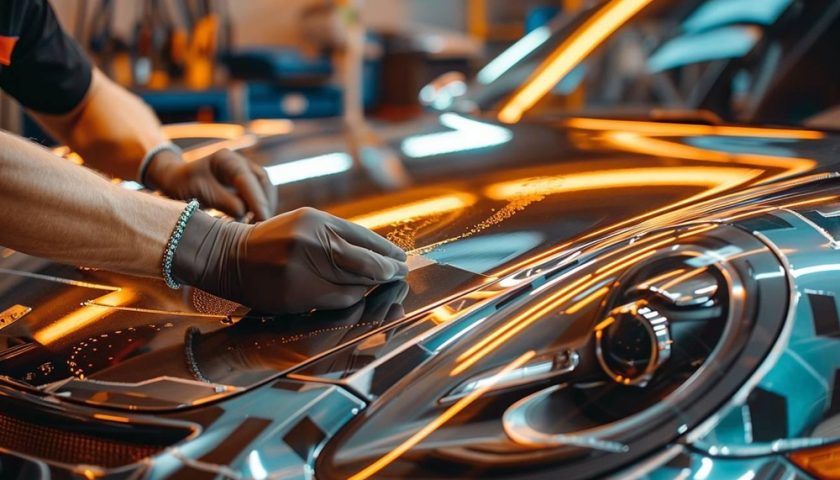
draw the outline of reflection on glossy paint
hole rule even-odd
[[[121,289],[96,298],[97,305],[89,304],[84,305],[33,334],[34,339],[43,345],[48,345],[66,336],[108,316],[117,310],[102,305],[111,305],[120,306],[135,300],[137,296],[133,291],[126,289]]]
[[[661,186],[683,186],[714,187],[739,185],[757,176],[761,171],[739,168],[707,167],[658,167],[648,168],[608,170],[565,175],[538,177],[502,182],[488,186],[485,190],[485,195],[491,199],[502,200],[521,196],[523,193],[549,195],[589,190],[606,190],[612,188],[619,188]]]
[[[724,152],[710,149],[699,148],[684,144],[640,135],[632,132],[615,131],[605,133],[603,139],[615,147],[627,151],[650,155],[670,157],[712,162],[749,164],[769,168],[777,168],[784,171],[780,174],[770,178],[774,179],[783,176],[788,176],[812,170],[817,165],[814,160],[802,158]]]
[[[161,127],[165,135],[170,139],[199,138],[225,139],[228,140],[238,138],[245,134],[245,127],[235,124],[213,123],[183,123],[181,124],[168,124]]]
[[[257,119],[248,123],[247,130],[251,133],[262,136],[282,135],[287,134],[292,132],[294,128],[294,124],[292,121],[283,119]]]
[[[454,131],[417,135],[406,138],[402,143],[401,148],[405,155],[414,158],[421,158],[452,153],[468,151],[497,146],[509,142],[513,137],[510,130],[500,126],[482,122],[453,113],[443,113],[439,120],[442,125]]]
[[[508,320],[469,348],[457,358],[459,364],[450,372],[450,376],[457,376],[505,343],[514,336],[539,319],[552,312],[556,312],[560,306],[595,287],[599,286],[613,275],[653,255],[662,247],[674,241],[676,237],[670,236],[662,240],[651,243],[651,241],[672,233],[664,232],[658,235],[642,239],[632,244],[605,254],[604,259],[615,257],[620,258],[603,266],[593,274],[588,274],[564,285],[544,299]],[[683,235],[691,235],[710,227],[704,225],[686,230]],[[620,256],[628,248],[637,248],[640,250],[629,256]]]
[[[385,455],[369,466],[352,476],[349,480],[365,480],[372,477],[385,468],[405,453],[417,445],[455,416],[481,397],[510,372],[522,366],[535,356],[535,351],[528,351],[507,365],[478,389],[474,390],[447,409],[439,416],[433,419],[421,429]]]
[[[502,108],[498,118],[505,123],[514,123],[520,120],[524,113],[531,108],[586,57],[627,21],[648,5],[653,0],[612,0],[591,17],[575,32],[566,39],[561,45],[515,93]]]
[[[713,460],[707,457],[701,458],[701,466],[695,474],[694,477],[695,480],[703,480],[708,479],[712,471],[714,465]]]
[[[647,70],[651,73],[659,73],[664,71],[689,65],[717,60],[739,58],[748,54],[762,37],[762,32],[758,27],[739,25],[732,25],[701,33],[677,36],[664,44],[648,59]]]
[[[373,212],[369,214],[349,218],[349,220],[368,228],[374,229],[427,217],[459,210],[473,205],[477,200],[475,196],[465,193],[457,193],[444,195]]]
[[[647,221],[671,210],[688,205],[695,205],[699,202],[715,197],[729,189],[740,185],[758,176],[762,172],[755,170],[746,170],[745,174],[750,178],[736,184],[723,184],[712,187],[700,193],[660,208],[645,212],[639,215],[588,233],[575,240],[581,242],[587,240],[607,232],[631,225],[637,225],[644,221]],[[531,258],[517,263],[495,273],[498,277],[516,271],[528,265],[533,265],[554,255],[561,253],[571,246],[573,242],[561,244]]]
[[[549,297],[532,306],[520,314],[506,322],[474,345],[458,357],[459,364],[450,372],[450,376],[457,376],[489,353],[503,344],[514,335],[563,302],[585,290],[591,284],[587,283],[592,277],[591,273],[552,293]]]
[[[815,130],[793,129],[715,125],[674,123],[588,118],[573,118],[563,122],[566,127],[590,130],[609,130],[635,133],[659,137],[666,136],[727,136],[811,140],[821,139],[825,137],[825,133]]]
[[[593,292],[577,302],[565,310],[564,314],[570,315],[574,314],[581,310],[587,306],[605,296],[610,290],[609,286],[605,286]]]
[[[547,26],[543,26],[533,30],[516,42],[478,72],[477,77],[478,82],[485,85],[493,82],[547,41],[551,35],[551,29]]]
[[[263,464],[258,451],[253,449],[248,456],[248,463],[249,467],[252,477],[258,480],[264,479],[268,477],[268,473]]]
[[[96,413],[92,416],[97,419],[102,420],[114,422],[125,423],[130,423],[130,418],[123,416],[113,415],[100,413]]]
[[[348,153],[340,152],[327,154],[266,167],[270,182],[274,185],[280,185],[293,183],[308,179],[337,174],[350,170],[354,162]]]
[[[243,126],[235,124],[211,123],[185,123],[183,124],[171,124],[162,126],[163,133],[171,140],[191,138],[205,138],[219,140],[214,142],[184,151],[183,157],[184,161],[194,161],[213,154],[223,149],[237,150],[251,146],[256,143],[256,136],[247,134]]]
[[[682,24],[683,30],[690,32],[705,30],[723,25],[744,24],[755,24],[768,26],[776,22],[781,14],[791,5],[792,0],[765,0],[757,1],[743,0],[739,1],[727,0],[712,0],[704,3],[687,19]]]
[[[183,153],[182,158],[188,162],[194,161],[216,153],[224,149],[235,151],[255,145],[258,138],[254,135],[247,134],[240,137],[211,143],[187,150]]]

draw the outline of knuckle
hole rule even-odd
[[[311,207],[301,207],[295,211],[296,217],[301,220],[306,221],[318,221],[321,217],[321,212]]]

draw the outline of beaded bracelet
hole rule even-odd
[[[172,233],[167,243],[162,262],[162,270],[163,278],[167,286],[173,289],[178,289],[182,286],[174,278],[171,271],[175,252],[183,234],[187,223],[199,206],[199,202],[194,199],[190,201],[182,212]]]

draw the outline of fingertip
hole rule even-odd
[[[393,278],[396,279],[403,279],[407,276],[409,272],[409,268],[407,264],[402,262],[398,262],[400,263],[397,263],[397,270]]]
[[[398,246],[394,244],[393,254],[393,258],[402,262],[404,262],[407,260],[408,256],[406,252]]]

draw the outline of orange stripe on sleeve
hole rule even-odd
[[[18,37],[0,36],[0,64],[8,66],[11,64],[11,59],[14,48],[18,40]]]

